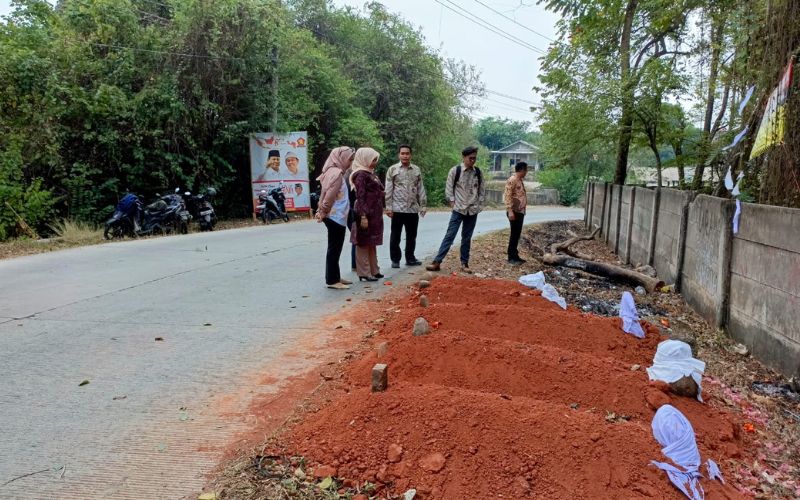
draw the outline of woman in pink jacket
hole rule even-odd
[[[328,288],[340,290],[347,289],[352,282],[342,279],[339,266],[339,262],[345,238],[350,204],[346,184],[344,180],[345,173],[351,166],[355,153],[351,147],[342,146],[334,149],[330,154],[323,167],[322,173],[317,179],[321,184],[321,193],[317,215],[317,221],[325,224],[328,234],[325,278]]]

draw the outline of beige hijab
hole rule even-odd
[[[380,154],[372,148],[366,147],[364,148],[360,148],[356,151],[352,166],[352,172],[350,176],[350,183],[351,189],[355,189],[353,182],[354,176],[358,171],[365,170],[375,172],[370,167],[373,161],[379,160]]]

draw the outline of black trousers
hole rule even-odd
[[[416,260],[415,254],[416,240],[418,230],[419,218],[419,213],[402,213],[394,212],[391,221],[390,244],[390,257],[392,262],[399,262],[402,256],[400,247],[401,233],[404,227],[406,232],[405,251],[405,260],[408,262]]]
[[[523,213],[514,212],[515,218],[514,220],[509,220],[510,224],[510,235],[508,249],[508,259],[511,260],[520,258],[518,251],[518,245],[523,227],[525,214]]]
[[[339,262],[346,234],[346,228],[326,217],[323,221],[327,229],[328,234],[328,238],[325,273],[326,284],[330,285],[338,283],[341,279],[341,275],[340,271]]]

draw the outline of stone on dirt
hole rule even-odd
[[[445,457],[440,453],[434,453],[426,456],[419,460],[419,466],[427,472],[436,473],[440,471],[444,468],[446,461]]]
[[[430,331],[430,326],[424,318],[420,317],[415,320],[413,330],[413,336],[422,336],[427,335]]]
[[[372,392],[380,392],[385,391],[388,386],[388,366],[385,364],[375,364],[372,370]]]
[[[403,453],[403,449],[400,445],[392,443],[389,447],[387,453],[387,458],[390,463],[395,463],[399,462],[402,458]]]
[[[635,269],[635,271],[645,275],[653,278],[657,277],[657,272],[652,266],[646,265],[639,267]]]
[[[743,344],[735,344],[732,349],[735,353],[740,355],[742,356],[746,356],[749,354],[749,350],[747,346]]]
[[[384,342],[379,343],[376,349],[377,353],[377,357],[381,358],[387,354],[389,346],[388,342],[384,341]]]
[[[697,384],[691,376],[685,376],[669,384],[671,392],[677,395],[694,398],[696,398],[698,393],[698,388]]]
[[[323,479],[329,477],[336,477],[338,471],[334,467],[324,465],[314,468],[314,477],[318,479]]]
[[[427,296],[425,295],[421,295],[419,298],[419,300],[420,306],[424,307],[428,307],[429,303],[429,300]]]
[[[424,289],[430,287],[431,284],[429,280],[426,280],[424,279],[419,281],[419,287],[420,289]]]

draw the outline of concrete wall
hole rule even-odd
[[[631,211],[631,201],[633,197],[634,189],[632,186],[624,186],[622,189],[619,231],[619,242],[617,250],[618,255],[622,257],[623,261],[629,256],[630,242],[629,234],[630,235]]]
[[[800,376],[800,210],[742,203],[741,227],[737,236],[732,233],[733,201],[671,189],[655,190],[594,184],[590,189],[592,215],[590,223],[591,228],[602,226],[602,238],[622,259],[636,265],[652,262],[660,278],[679,287],[688,304],[712,325],[727,329],[733,338],[747,345],[758,359],[788,376]]]
[[[633,223],[630,238],[630,262],[636,266],[647,264],[649,259],[649,241],[652,224],[653,206],[655,199],[655,195],[654,191],[644,188],[636,187],[636,191],[633,218]]]
[[[783,373],[800,375],[800,210],[743,203],[740,228],[732,243],[730,293],[730,306],[728,320],[728,329],[734,339],[747,345],[758,359],[774,360],[774,367]]]
[[[527,193],[528,205],[558,205],[560,202],[560,196],[558,190],[552,189],[538,189],[536,190],[529,190]],[[490,189],[486,189],[486,198],[489,203],[503,204],[503,191]]]
[[[618,226],[619,204],[621,197],[621,185],[611,185],[611,194],[609,200],[611,200],[609,211],[609,220],[610,222],[607,234],[607,242],[612,249],[614,249],[617,236],[618,236]]]
[[[593,194],[592,195],[592,213],[591,211],[592,218],[590,226],[591,229],[602,226],[602,217],[603,201],[605,194],[605,185],[601,183],[592,183]]]
[[[726,200],[705,195],[699,195],[689,206],[689,213],[687,229],[684,267],[681,273],[682,281],[681,291],[689,304],[707,321],[712,324],[718,324],[718,314],[723,300],[722,275],[727,271],[723,267],[723,238],[731,233],[731,222],[724,218],[723,205],[730,203]]]
[[[694,196],[691,192],[668,189],[662,189],[659,203],[658,220],[656,234],[655,251],[653,259],[654,266],[659,272],[660,277],[668,283],[675,283],[678,279],[680,272],[681,235],[682,231],[681,227],[684,215],[684,210]]]

